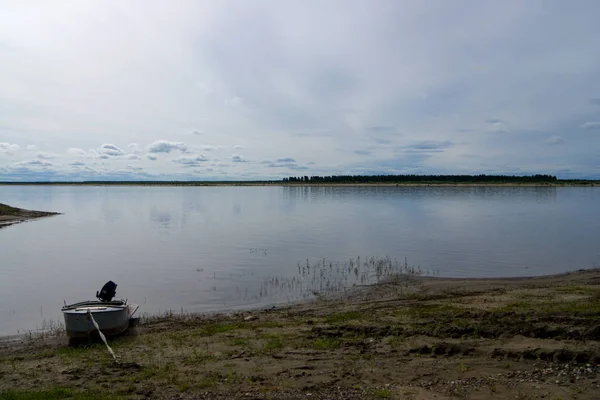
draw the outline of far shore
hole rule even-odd
[[[496,183],[492,182],[488,183],[462,183],[426,182],[414,183],[410,182],[388,183],[380,183],[376,182],[370,183],[343,183],[289,182],[252,181],[242,182],[179,181],[149,182],[140,181],[132,182],[122,182],[118,181],[110,182],[96,182],[91,181],[87,182],[0,182],[0,186],[116,186],[197,186],[201,187],[210,186],[223,186],[227,187],[238,186],[256,186],[307,187],[596,187],[600,186],[600,181],[572,181],[545,183],[504,183],[500,182]]]
[[[591,269],[550,276],[488,279],[451,279],[402,274],[386,282],[279,308],[219,314],[169,314],[145,318],[126,336],[108,340],[119,362],[114,362],[103,344],[98,343],[76,347],[69,346],[64,332],[58,329],[46,335],[0,343],[0,398],[31,399],[145,399],[308,399],[501,399],[558,398],[597,399],[600,385],[600,269]]]

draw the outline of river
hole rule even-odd
[[[140,304],[140,313],[199,312],[266,306],[307,298],[320,290],[373,282],[381,276],[374,271],[382,265],[387,273],[400,270],[445,277],[499,277],[549,274],[600,266],[600,187],[304,187],[268,186],[150,187],[128,186],[0,186],[0,202],[22,208],[65,213],[0,229],[0,335],[9,335],[47,327],[50,321],[61,321],[61,305],[91,299],[108,279],[118,283],[117,296]]]

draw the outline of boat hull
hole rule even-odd
[[[64,319],[66,332],[69,338],[83,338],[97,336],[98,332],[91,319],[90,312],[102,332],[105,336],[114,336],[119,335],[128,330],[131,318],[137,310],[139,306],[135,304],[118,304],[118,302],[103,303],[99,302],[85,302],[62,308]]]

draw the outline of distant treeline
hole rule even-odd
[[[306,176],[292,177],[275,180],[221,181],[203,181],[199,180],[187,181],[169,181],[165,180],[141,181],[112,181],[108,180],[88,181],[58,181],[0,182],[0,185],[109,185],[162,186],[249,186],[303,184],[429,184],[527,184],[584,185],[600,185],[600,180],[570,179],[559,179],[555,176],[541,174],[525,176],[493,175],[481,175],[343,175],[321,176]]]
[[[494,175],[351,175],[317,176],[306,176],[283,178],[284,182],[334,183],[552,183],[557,182],[557,176],[536,174],[538,175],[522,176]]]

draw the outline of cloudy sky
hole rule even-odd
[[[561,1],[314,0],[158,1],[8,1],[0,3],[0,180],[64,179],[276,179],[287,176],[335,174],[474,173],[551,173],[561,177],[600,178],[600,1]]]

